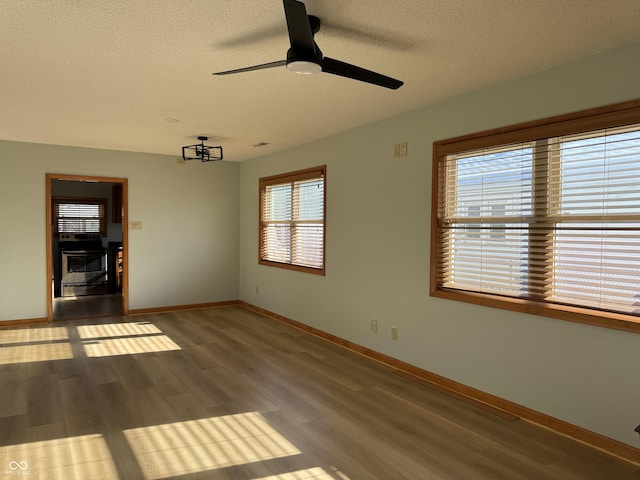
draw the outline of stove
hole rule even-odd
[[[107,293],[106,249],[102,245],[102,241],[99,233],[59,233],[60,281],[60,293],[61,297],[103,294]]]

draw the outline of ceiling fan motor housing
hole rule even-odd
[[[287,60],[286,65],[287,69],[297,74],[308,75],[319,73],[322,71],[322,54],[318,48],[315,52],[299,51],[291,47],[287,52]]]

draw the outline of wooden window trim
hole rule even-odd
[[[265,177],[259,178],[258,201],[259,208],[258,221],[258,263],[262,265],[318,275],[325,276],[326,254],[326,165],[321,166]],[[263,244],[263,207],[264,209],[263,196],[264,188],[268,186],[297,181],[302,181],[317,178],[321,175],[324,180],[323,211],[323,231],[322,254],[322,268],[317,268],[304,266],[291,263],[276,262],[262,258]]]
[[[471,134],[434,142],[433,146],[430,269],[430,296],[531,314],[636,333],[640,333],[640,318],[632,315],[596,310],[590,308],[561,305],[489,294],[440,288],[440,253],[443,242],[438,220],[439,212],[439,196],[444,186],[439,174],[441,165],[448,154],[476,149],[555,137],[640,122],[640,99],[572,113]]]

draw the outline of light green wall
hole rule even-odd
[[[463,96],[340,135],[241,164],[240,179],[240,299],[433,372],[632,445],[640,446],[633,429],[640,421],[640,384],[638,377],[640,335],[429,297],[429,234],[432,143],[437,140],[640,97],[640,43]],[[257,265],[257,178],[327,163],[327,229],[325,277]],[[407,141],[409,145],[409,157],[392,159],[393,144]],[[390,327],[399,327],[399,341],[390,340]],[[370,322],[378,320],[379,334],[370,333]]]
[[[143,221],[143,229],[129,232],[129,309],[135,309],[234,300],[238,299],[238,164],[227,162],[204,164],[198,162],[178,163],[175,156],[136,153],[0,141],[0,297],[0,320],[46,317],[46,209],[45,173],[71,174],[129,178],[129,219]]]

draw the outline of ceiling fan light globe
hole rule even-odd
[[[287,63],[286,68],[291,71],[297,74],[306,75],[311,75],[319,73],[322,71],[322,66],[314,62],[297,60]]]

